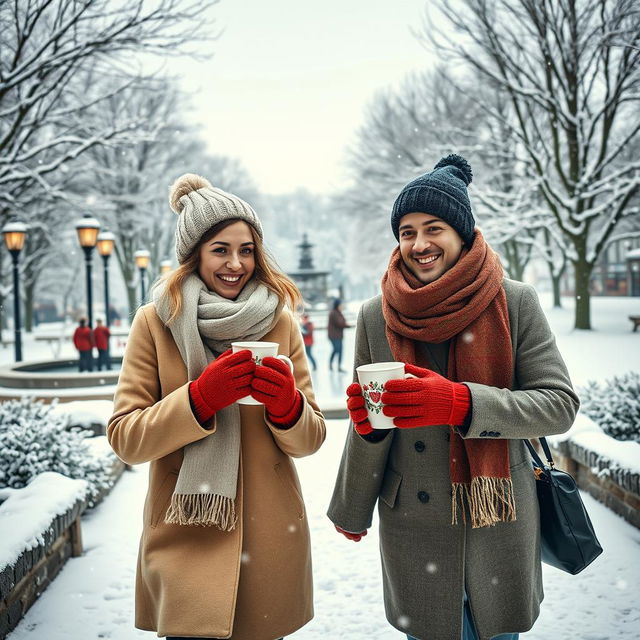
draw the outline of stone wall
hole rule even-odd
[[[0,573],[0,640],[4,640],[8,633],[15,628],[20,620],[40,595],[45,590],[62,568],[69,557],[75,557],[82,554],[82,544],[80,522],[80,517],[85,507],[84,500],[78,500],[65,513],[57,516],[46,531],[42,534],[43,542],[35,547],[22,552],[14,565],[5,567]]]
[[[596,499],[604,504],[635,527],[640,528],[640,474],[616,467],[609,459],[596,452],[568,440],[560,443],[556,447],[552,447],[553,456],[556,466],[572,474],[581,489],[588,492]]]
[[[43,543],[22,553],[13,566],[8,566],[0,571],[0,640],[4,640],[9,632],[13,630],[32,605],[54,579],[69,558],[82,555],[81,515],[87,508],[86,501],[79,500],[63,514],[58,515],[42,535]],[[125,464],[116,458],[111,471],[115,484],[125,470]],[[93,509],[108,495],[113,487],[103,490],[97,498]]]

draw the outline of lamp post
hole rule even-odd
[[[104,287],[105,309],[105,325],[108,329],[110,325],[109,300],[109,276],[108,267],[109,259],[113,251],[115,240],[115,235],[107,230],[105,230],[97,235],[97,246],[99,254],[102,255],[104,271]]]
[[[19,285],[19,271],[18,266],[20,253],[24,246],[26,237],[27,227],[25,224],[16,220],[11,220],[3,227],[2,232],[4,236],[5,245],[11,254],[13,265],[14,301],[14,353],[16,362],[22,361],[21,321],[20,310]]]
[[[145,304],[144,303],[146,297],[145,288],[145,279],[146,271],[150,261],[150,252],[146,250],[139,250],[134,253],[134,257],[135,263],[138,268],[140,272],[141,294],[141,304]]]
[[[168,273],[172,270],[172,264],[171,260],[167,259],[160,261],[160,275],[164,275]]]
[[[92,253],[97,241],[97,237],[100,229],[100,223],[88,213],[75,223],[79,243],[85,254],[86,276],[87,309],[88,323],[89,328],[93,326],[92,297]]]

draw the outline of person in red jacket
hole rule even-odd
[[[97,325],[93,332],[95,345],[98,351],[97,369],[101,372],[103,364],[106,370],[111,370],[111,365],[109,353],[109,345],[110,331],[108,327],[104,325],[101,319],[97,319],[96,324]]]
[[[91,328],[87,326],[87,321],[83,316],[79,321],[79,325],[76,329],[73,336],[73,343],[79,353],[79,372],[87,371],[91,372],[93,368],[92,350],[93,346],[93,337]]]
[[[312,353],[312,347],[314,343],[314,323],[312,322],[308,313],[303,313],[301,320],[301,328],[305,350],[308,359],[311,364],[314,371],[316,370],[316,362]]]

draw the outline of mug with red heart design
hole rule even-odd
[[[374,429],[387,429],[394,428],[393,419],[383,414],[381,398],[385,383],[390,380],[414,377],[409,374],[405,374],[405,365],[401,362],[380,362],[360,366],[356,368],[358,379],[362,389],[370,423]]]

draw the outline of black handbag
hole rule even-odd
[[[533,459],[536,482],[536,488],[540,511],[541,541],[541,560],[547,564],[573,575],[578,574],[599,556],[603,550],[598,540],[574,479],[570,474],[555,468],[550,449],[544,437],[539,440],[546,456],[548,465],[544,464],[535,449],[528,440],[524,440]]]

